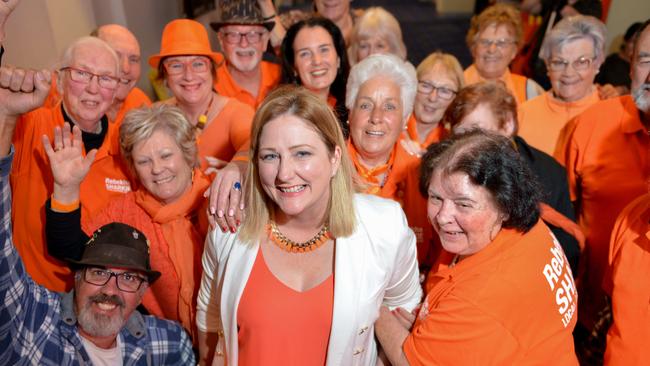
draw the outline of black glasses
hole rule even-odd
[[[73,81],[85,84],[89,84],[95,76],[97,79],[97,81],[100,87],[107,89],[115,89],[119,82],[119,78],[108,75],[99,75],[88,71],[75,68],[71,67],[65,67],[60,69],[60,71],[68,71],[70,77]]]
[[[587,70],[595,59],[595,57],[589,57],[583,56],[571,62],[563,59],[553,59],[548,62],[547,66],[550,71],[558,72],[565,71],[570,64],[574,70],[579,72]]]
[[[417,91],[423,94],[430,94],[435,90],[438,96],[442,99],[449,100],[453,98],[458,92],[446,87],[440,87],[428,82],[424,81],[418,82]]]
[[[84,281],[97,286],[103,286],[107,284],[113,276],[114,278],[115,276],[118,289],[125,292],[136,292],[146,280],[137,274],[130,272],[116,273],[102,268],[90,267],[84,270]]]
[[[260,42],[261,38],[264,34],[264,32],[252,31],[244,33],[240,32],[230,31],[222,31],[221,33],[223,34],[227,43],[232,44],[239,44],[243,36],[246,38],[247,42],[252,44]]]

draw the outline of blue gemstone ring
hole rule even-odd
[[[241,191],[241,183],[238,181],[234,183],[233,188],[236,191]]]

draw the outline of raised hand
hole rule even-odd
[[[54,131],[54,146],[46,135],[41,136],[44,148],[49,160],[54,180],[54,185],[53,198],[60,202],[69,203],[78,200],[79,196],[79,188],[81,183],[86,176],[98,150],[93,149],[83,157],[83,146],[81,130],[76,126],[70,132],[70,125],[66,122],[63,127],[56,127]]]
[[[22,114],[42,106],[50,90],[51,80],[51,75],[49,71],[45,70],[37,71],[11,67],[12,66],[4,66],[0,68],[0,116],[8,116],[17,117]],[[5,0],[0,0],[0,3]]]
[[[5,31],[4,29],[6,21],[10,15],[16,7],[19,1],[20,0],[0,0],[0,45],[3,41],[5,36]]]

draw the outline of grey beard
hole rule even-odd
[[[632,91],[632,96],[637,107],[640,110],[644,113],[650,113],[650,100],[644,96],[646,90],[650,90],[650,83],[644,83],[636,89]]]
[[[116,335],[122,328],[126,321],[124,318],[123,309],[124,305],[120,299],[115,296],[109,296],[104,294],[100,294],[89,298],[84,306],[77,315],[77,320],[82,329],[88,334],[95,337],[106,337]],[[112,302],[118,305],[119,313],[113,316],[107,316],[103,314],[97,314],[92,311],[91,307],[94,302]]]

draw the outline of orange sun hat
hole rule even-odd
[[[148,62],[150,66],[157,69],[161,60],[166,57],[172,56],[189,55],[200,55],[210,57],[218,66],[223,60],[223,56],[219,53],[213,52],[210,46],[206,29],[202,24],[196,21],[187,19],[177,19],[168,23],[163,30],[161,42],[160,53],[149,57]]]

